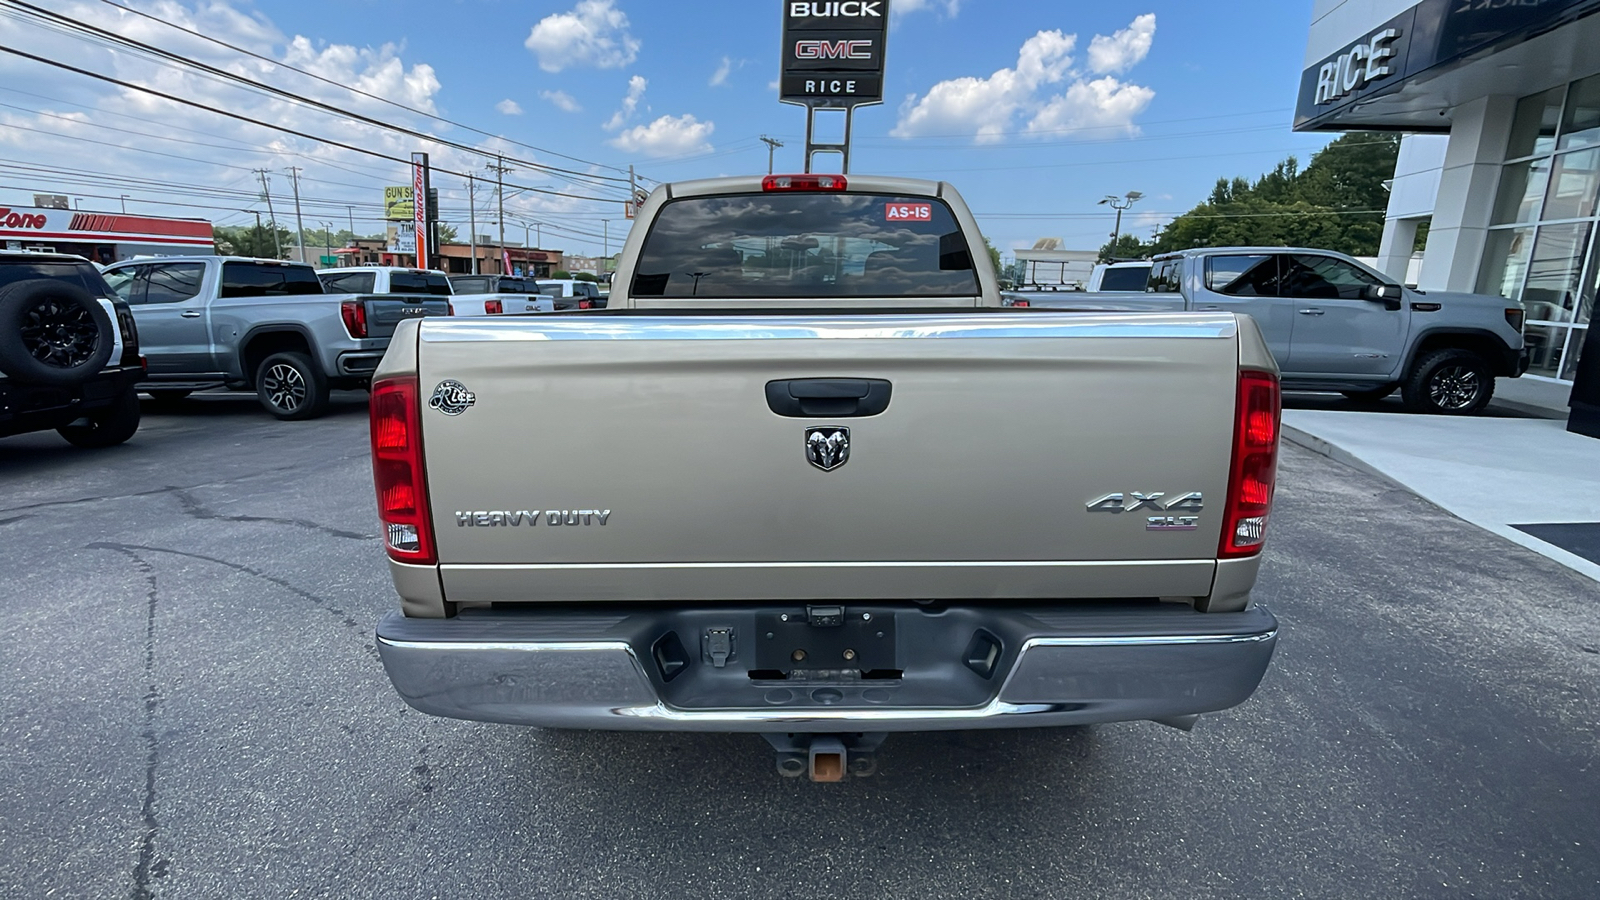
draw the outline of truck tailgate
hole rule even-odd
[[[359,298],[365,304],[368,338],[383,338],[392,336],[398,323],[407,318],[434,316],[444,317],[450,314],[448,298],[428,296],[367,295]]]
[[[1238,324],[1230,314],[1096,314],[994,313],[860,316],[599,316],[427,321],[419,330],[418,366],[424,406],[441,381],[458,381],[474,398],[454,415],[425,407],[422,418],[430,500],[446,598],[455,601],[1123,598],[1204,595],[1211,589],[1231,453],[1238,359]],[[889,405],[875,416],[782,415],[768,401],[769,381],[831,378],[886,381]],[[807,458],[808,427],[848,427],[849,458],[826,472]],[[1133,494],[1163,497],[1140,506]]]

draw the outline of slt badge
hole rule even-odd
[[[449,416],[459,416],[475,404],[475,394],[467,389],[465,385],[457,381],[447,379],[438,384],[429,402],[429,406]]]
[[[850,428],[841,426],[818,426],[805,428],[805,451],[807,460],[814,466],[824,471],[830,471],[840,467],[848,462],[850,453]]]

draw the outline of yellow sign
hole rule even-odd
[[[385,186],[384,191],[384,218],[393,221],[413,221],[415,214],[414,188],[408,184],[403,186]]]

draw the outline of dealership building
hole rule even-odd
[[[1480,292],[1521,300],[1526,307],[1531,377],[1571,381],[1600,287],[1600,255],[1595,238],[1600,219],[1600,14],[1598,0],[1316,0],[1295,117],[1297,131],[1383,130],[1405,133],[1390,195],[1379,266],[1396,279],[1405,277],[1421,224],[1429,224],[1416,283],[1423,290]]]
[[[60,208],[0,206],[0,239],[6,249],[57,252],[79,255],[98,263],[105,264],[141,255],[211,254],[215,252],[212,227],[208,221],[73,210]]]

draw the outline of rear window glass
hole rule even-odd
[[[76,264],[69,262],[26,261],[22,262],[0,262],[0,288],[20,281],[34,279],[45,279],[62,282],[83,289],[96,296],[111,296],[111,291],[104,284],[98,272],[88,263]]]
[[[375,283],[375,272],[348,272],[344,273],[320,274],[319,277],[328,293],[372,293]]]
[[[566,286],[560,282],[537,282],[539,292],[558,297],[570,296],[565,292]]]
[[[390,273],[390,293],[401,294],[420,294],[442,296],[451,296],[453,292],[446,275],[399,271]]]
[[[970,251],[948,206],[934,198],[863,194],[797,192],[746,194],[677,200],[664,205],[644,243],[633,279],[632,294],[643,297],[772,299],[975,296],[979,290]]]
[[[464,276],[449,278],[453,291],[457,294],[471,294],[494,293],[492,286],[492,278],[485,276]]]
[[[1149,278],[1150,268],[1145,266],[1132,266],[1117,268],[1107,268],[1103,274],[1100,286],[1101,291],[1125,292],[1144,292]]]
[[[223,264],[220,297],[242,297],[319,295],[325,292],[313,269],[304,266],[230,261]]]

